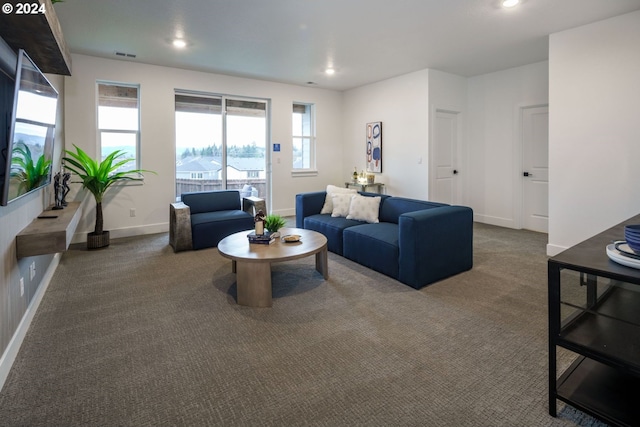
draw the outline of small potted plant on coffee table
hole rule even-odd
[[[284,218],[279,215],[275,214],[270,214],[265,217],[264,222],[264,227],[275,237],[279,237],[278,230],[285,226],[286,222]]]

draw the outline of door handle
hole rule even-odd
[[[523,176],[526,177],[531,177],[534,175],[529,173],[530,172],[523,172]]]

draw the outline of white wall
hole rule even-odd
[[[430,119],[437,108],[459,112],[462,123],[460,142],[458,149],[461,184],[461,203],[473,207],[476,221],[516,228],[520,225],[517,219],[521,180],[521,163],[518,133],[520,107],[548,103],[548,63],[545,61],[475,77],[469,79],[435,70],[423,70],[351,90],[344,93],[344,178],[348,177],[356,165],[360,169],[364,163],[364,135],[365,123],[378,120],[383,121],[383,172],[375,180],[385,182],[388,194],[400,196],[428,199]]]
[[[549,60],[550,66],[550,213],[548,254],[553,255],[640,212],[639,160],[640,156],[640,10],[628,14],[551,35]]]
[[[467,204],[473,208],[476,221],[512,228],[520,228],[520,222],[522,183],[522,164],[519,131],[519,108],[526,106],[548,104],[548,61],[532,64],[474,77],[468,79],[468,122],[466,146],[469,163],[468,171]]]
[[[387,194],[424,199],[428,199],[428,162],[429,70],[423,70],[344,92],[344,98],[343,167],[341,175],[333,184],[342,185],[349,179],[356,166],[360,172],[365,166],[365,156],[366,138],[365,127],[367,122],[382,121],[382,173],[376,175],[376,181],[385,183]],[[422,163],[418,164],[419,157],[423,159]]]
[[[73,55],[73,76],[65,78],[66,148],[71,150],[74,143],[95,157],[97,151],[96,110],[96,80],[140,84],[141,108],[141,168],[157,171],[158,175],[146,174],[144,185],[131,186],[111,195],[104,204],[105,228],[111,230],[111,237],[168,231],[169,204],[174,200],[175,155],[174,90],[178,89],[263,98],[271,100],[271,142],[281,143],[281,152],[273,154],[273,183],[271,211],[285,215],[294,215],[295,193],[325,188],[328,183],[341,181],[343,172],[341,157],[334,154],[341,152],[342,96],[340,92],[233,77],[80,55]],[[317,177],[292,177],[291,117],[293,101],[316,104],[317,144],[321,147],[317,152]],[[74,241],[84,240],[85,233],[93,230],[94,204],[91,199]],[[130,208],[136,208],[137,217],[129,217]]]

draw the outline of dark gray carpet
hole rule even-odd
[[[106,250],[90,251],[75,246],[64,254],[0,396],[0,425],[57,426],[210,426],[601,426],[597,421],[561,404],[558,419],[548,416],[547,371],[546,235],[475,224],[474,269],[418,291],[330,253],[328,282],[314,270],[314,257],[274,265],[274,303],[271,309],[246,308],[235,304],[235,281],[230,262],[213,249],[174,254],[169,246],[167,233],[115,240]],[[571,358],[565,356],[562,361],[565,367]]]

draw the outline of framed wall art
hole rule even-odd
[[[382,122],[372,122],[366,124],[366,172],[381,173],[382,171]]]

